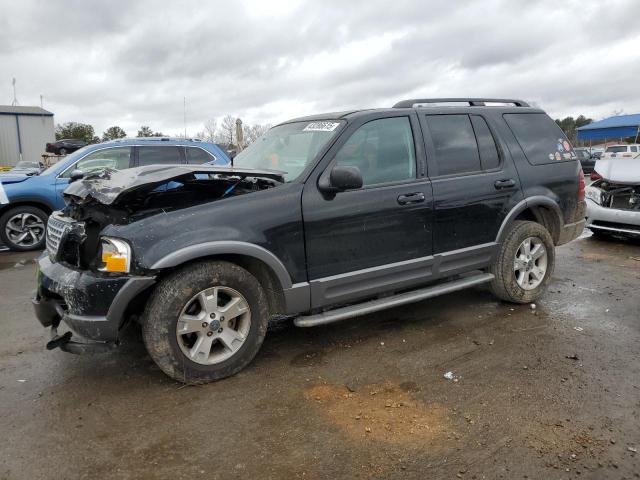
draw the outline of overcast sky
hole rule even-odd
[[[172,2],[162,1],[0,0],[0,104],[10,104],[13,98],[11,79],[17,77],[17,98],[21,105],[39,105],[42,93],[45,108],[55,113],[55,122],[75,121],[93,124],[98,134],[111,125],[120,125],[132,136],[142,124],[171,135],[183,131],[183,96],[187,98],[187,130],[192,136],[209,119],[231,114],[251,123],[276,123],[295,116],[328,111],[389,106],[404,97],[491,96],[520,98],[536,103],[554,117],[581,114],[601,119],[615,111],[640,113],[640,0],[531,1],[527,0],[438,1],[402,0],[331,1],[271,0]]]

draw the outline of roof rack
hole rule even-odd
[[[491,104],[495,103],[504,104],[511,104],[517,107],[529,107],[529,104],[521,100],[511,99],[483,98],[433,98],[429,99],[410,99],[401,101],[395,104],[392,108],[412,108],[415,106],[424,106],[420,104],[456,103],[464,103],[470,106],[486,106],[487,103]]]

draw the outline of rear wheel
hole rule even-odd
[[[0,238],[5,245],[12,250],[17,251],[25,251],[42,249],[44,246],[47,220],[48,216],[44,211],[39,208],[31,206],[19,206],[6,211],[0,218]]]
[[[178,381],[193,384],[204,383],[224,378],[236,373],[250,363],[260,348],[266,333],[269,315],[267,300],[263,290],[256,278],[243,268],[228,262],[209,261],[190,265],[172,274],[161,282],[150,299],[142,321],[144,343],[151,357],[166,374]]]
[[[543,226],[537,223],[528,221],[516,221],[501,245],[496,261],[490,268],[490,273],[494,273],[494,279],[491,283],[491,290],[499,298],[506,301],[517,303],[528,303],[538,298],[545,290],[550,281],[555,266],[555,255],[554,244],[550,234]]]
[[[64,148],[60,148],[58,151],[58,155],[65,155],[67,154],[67,150]]]

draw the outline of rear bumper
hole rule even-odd
[[[633,235],[640,235],[640,211],[622,210],[602,207],[590,199],[587,202],[587,221],[586,225],[588,229],[607,231]]]
[[[576,209],[573,215],[573,219],[577,219],[577,221],[563,225],[560,231],[558,238],[557,245],[562,245],[580,236],[584,229],[586,221],[585,222],[586,212],[586,202],[583,200],[578,202]]]
[[[88,271],[77,271],[58,263],[52,263],[46,252],[38,258],[38,277],[36,294],[32,301],[37,318],[44,327],[56,327],[62,321],[76,334],[86,339],[101,342],[117,342],[119,332],[124,322],[125,311],[135,297],[155,282],[155,277],[102,277]]]

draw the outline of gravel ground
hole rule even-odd
[[[270,331],[260,354],[249,368],[233,378],[201,387],[184,387],[166,378],[145,354],[137,329],[130,329],[120,350],[106,354],[81,357],[43,349],[48,333],[36,322],[28,300],[34,283],[33,254],[0,253],[0,432],[0,479],[74,478],[306,478],[533,478],[640,478],[640,299],[640,242],[599,240],[584,237],[558,249],[556,273],[548,293],[534,306],[501,304],[483,289],[475,289],[325,327],[301,330],[285,323]]]

